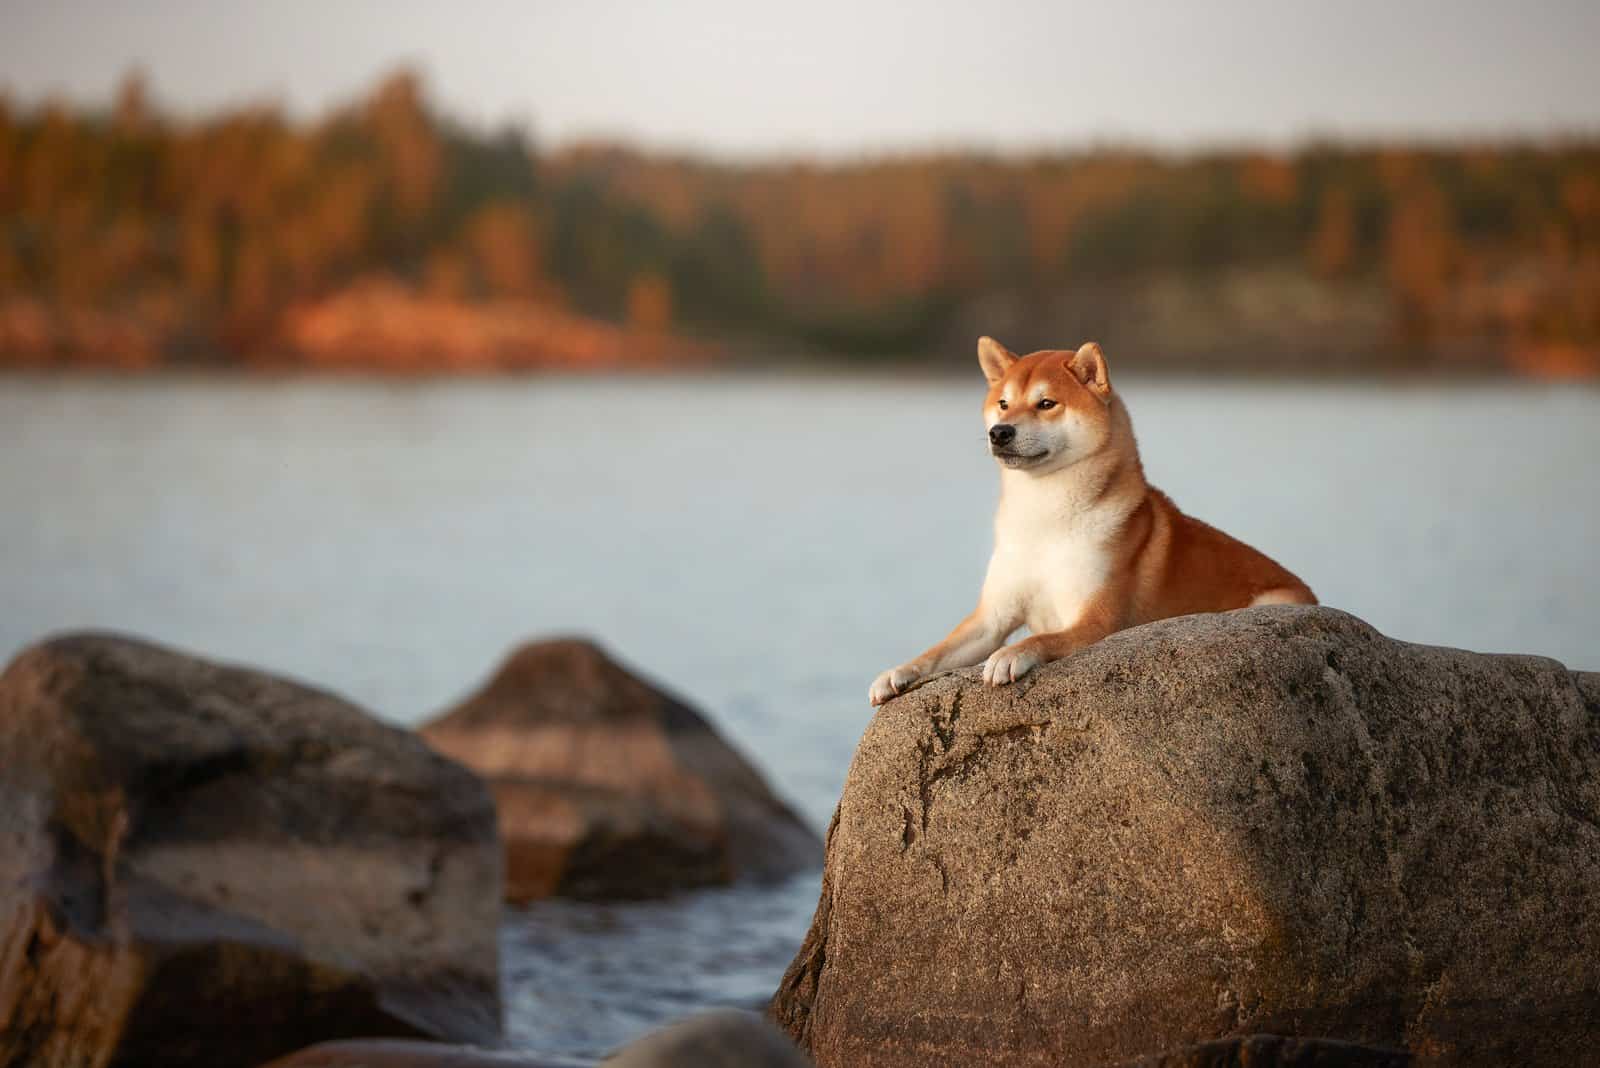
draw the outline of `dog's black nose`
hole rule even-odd
[[[992,445],[997,447],[1006,445],[1014,439],[1016,432],[1014,426],[1007,424],[998,424],[989,429],[988,433],[989,439]]]

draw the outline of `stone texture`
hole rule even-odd
[[[411,1035],[472,1042],[496,1041],[499,1031],[497,953],[500,865],[490,798],[472,774],[334,696],[252,670],[215,664],[154,645],[116,636],[84,634],[50,640],[21,653],[0,677],[0,1066],[249,1065],[325,1038],[358,1035]]]
[[[1250,1033],[1310,1036],[1408,1050],[1428,1064],[1584,1064],[1600,1039],[1600,679],[1536,657],[1483,655],[1398,642],[1333,609],[1280,607],[1174,619],[1118,633],[1007,688],[983,688],[975,670],[938,678],[883,707],[861,738],[829,837],[823,889],[813,926],[773,1001],[771,1014],[823,1068],[998,1063],[1017,1066],[1108,1064]]]
[[[1416,1060],[1403,1050],[1365,1046],[1335,1041],[1266,1035],[1253,1035],[1240,1038],[1217,1040],[1126,1062],[1118,1068],[1406,1068]]]
[[[483,775],[494,794],[506,851],[507,899],[518,903],[550,896],[598,899],[650,897],[689,887],[727,883],[737,878],[774,879],[821,865],[821,845],[815,834],[768,788],[757,771],[685,703],[631,674],[590,642],[561,640],[526,645],[513,653],[482,689],[423,729],[428,743]]]
[[[756,1014],[731,1009],[704,1013],[661,1029],[625,1047],[603,1062],[602,1068],[809,1068],[810,1062],[786,1036]]]

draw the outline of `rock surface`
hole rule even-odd
[[[773,879],[821,865],[821,845],[815,834],[769,789],[755,769],[686,704],[629,673],[590,642],[562,640],[529,644],[515,651],[482,689],[426,727],[422,734],[433,747],[474,769],[488,781],[495,798],[506,855],[508,901],[521,902],[556,895],[590,899],[651,897],[688,887],[726,883],[741,877]]]
[[[729,1009],[704,1013],[661,1029],[625,1047],[603,1062],[602,1068],[809,1068],[810,1062],[786,1036],[760,1017],[752,1013]]]
[[[1118,633],[1005,689],[983,688],[974,671],[939,678],[882,708],[859,744],[829,837],[823,888],[813,926],[771,1005],[772,1015],[823,1068],[962,1064],[1101,1065],[1250,1033],[1311,1036],[1410,1050],[1425,1064],[1583,1064],[1600,1042],[1600,678],[1536,657],[1483,655],[1391,641],[1353,617],[1329,609],[1279,607],[1174,619]]]
[[[1217,1040],[1126,1062],[1118,1068],[1404,1068],[1416,1062],[1406,1051],[1316,1039],[1305,1039],[1268,1035],[1252,1035],[1239,1038]]]
[[[337,697],[259,672],[212,663],[129,638],[91,634],[60,637],[22,652],[0,676],[0,1066],[251,1065],[322,1039],[358,1035],[404,1035],[490,1043],[500,1034],[497,953],[500,863],[490,798],[472,774],[430,751],[409,732],[388,728]]]

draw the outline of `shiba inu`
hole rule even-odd
[[[978,361],[990,385],[983,410],[989,448],[1001,468],[1002,493],[996,515],[994,549],[976,609],[943,640],[913,660],[882,673],[870,686],[870,703],[880,706],[930,674],[983,662],[983,680],[992,686],[1006,685],[1117,630],[1167,617],[1269,604],[1316,604],[1312,591],[1294,575],[1257,550],[1181,512],[1168,496],[1146,483],[1127,409],[1110,384],[1105,355],[1093,341],[1075,350],[1044,350],[1020,358],[987,336],[978,343]],[[1005,640],[1024,624],[1032,635],[1009,646]]]

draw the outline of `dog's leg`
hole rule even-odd
[[[945,639],[913,660],[880,674],[869,689],[869,702],[878,706],[904,692],[919,680],[937,672],[974,665],[981,662],[1000,646],[1017,625],[986,611],[981,607],[960,622]]]
[[[1078,622],[1063,630],[1034,635],[997,650],[986,659],[983,672],[983,681],[992,686],[1006,685],[1019,679],[1038,666],[1064,657],[1104,637],[1118,629],[1113,591],[1106,591],[1089,603]]]

